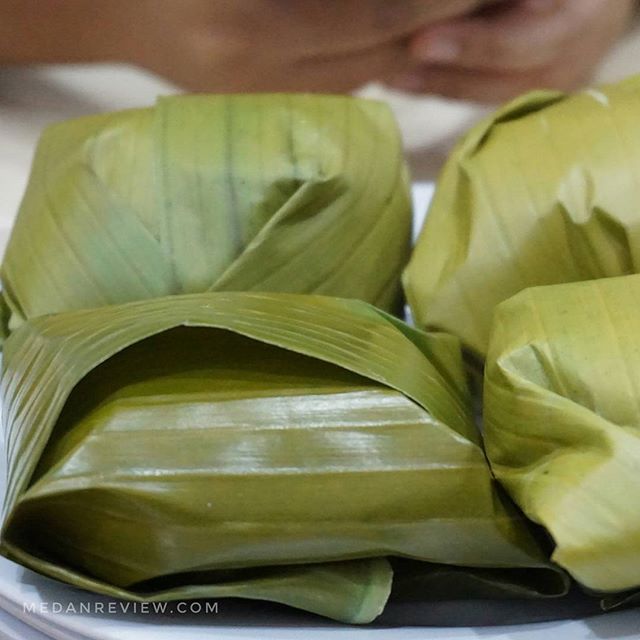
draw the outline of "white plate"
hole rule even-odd
[[[0,610],[0,637],[3,640],[50,640],[51,636],[46,635],[40,632],[16,618],[12,616],[4,610]],[[77,640],[74,638],[69,638],[69,640]]]

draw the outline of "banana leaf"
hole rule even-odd
[[[391,312],[401,310],[400,274],[410,255],[411,210],[407,176],[399,135],[390,111],[384,103],[339,96],[297,95],[195,96],[161,97],[155,107],[80,118],[52,126],[45,131],[38,146],[28,186],[9,241],[1,271],[5,333],[38,315],[185,293],[250,290],[313,293],[365,300]]]
[[[560,594],[566,589],[561,573],[549,564],[521,515],[496,491],[472,417],[458,341],[450,336],[424,334],[366,303],[325,297],[269,293],[204,293],[164,298],[31,319],[10,336],[5,345],[2,384],[8,477],[1,541],[2,553],[32,569],[87,589],[119,597],[164,599],[229,595],[272,599],[346,621],[363,622],[373,619],[384,605],[391,585],[387,555],[468,567],[527,570],[547,576]]]
[[[572,96],[541,91],[517,99],[477,126],[460,142],[449,159],[438,182],[435,197],[404,278],[406,294],[417,323],[424,328],[444,330],[458,336],[472,353],[482,359],[486,354],[493,312],[496,305],[527,287],[626,275],[637,272],[640,266],[640,226],[638,178],[640,174],[640,76],[600,89],[591,89]]]
[[[394,558],[391,563],[393,570],[393,585],[391,597],[394,602],[422,602],[488,600],[531,600],[554,599],[567,594],[570,586],[569,580],[562,573],[553,574],[547,570],[534,570],[530,568],[514,570],[459,567],[448,565],[433,565],[413,560]]]
[[[602,602],[608,608],[617,602],[616,593],[640,587],[640,513],[636,507],[640,498],[640,276],[629,276],[528,289],[498,306],[489,350],[485,381],[485,446],[495,474],[529,518],[547,528],[556,545],[552,558],[589,591],[611,594]]]

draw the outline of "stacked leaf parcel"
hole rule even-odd
[[[547,529],[555,547],[552,559],[589,592],[600,595],[605,608],[636,600],[632,593],[640,588],[640,444],[640,274],[640,197],[640,77],[635,77],[615,85],[569,97],[541,92],[517,100],[471,131],[458,146],[444,170],[430,213],[403,281],[415,317],[424,328],[448,331],[458,336],[475,360],[486,360],[484,380],[484,441],[493,472],[527,516]]]
[[[393,584],[392,557],[412,558],[428,574],[438,562],[476,568],[472,577],[520,594],[554,595],[567,589],[562,575],[548,564],[521,516],[497,494],[470,412],[459,349],[454,337],[423,334],[363,302],[294,294],[213,293],[179,296],[37,318],[24,325],[6,342],[4,391],[10,476],[3,533],[3,552],[11,558],[46,575],[111,596],[149,600],[231,596],[275,600],[348,622],[371,622],[383,609]],[[504,570],[530,569],[524,581]]]
[[[318,294],[361,299],[389,311],[401,310],[400,274],[409,257],[412,220],[408,179],[397,129],[390,112],[380,103],[336,97],[268,96],[186,96],[160,99],[155,108],[120,112],[78,119],[47,128],[40,140],[26,191],[1,268],[5,330],[11,330],[39,315],[179,294],[212,291],[275,291]]]
[[[529,517],[547,528],[557,545],[552,558],[588,590],[603,593],[605,608],[639,599],[630,592],[640,585],[640,423],[640,274],[623,277],[528,289],[498,307],[494,325],[485,378],[485,424],[487,449],[494,471]]]
[[[8,481],[1,549],[6,556],[50,577],[100,593],[140,601],[229,596],[277,601],[347,622],[370,622],[383,610],[396,577],[428,580],[446,565],[464,572],[470,587],[533,597],[557,596],[567,590],[566,576],[552,565],[524,519],[499,490],[491,474],[472,415],[457,338],[418,332],[385,312],[400,309],[400,273],[408,261],[411,215],[407,176],[397,129],[385,105],[343,97],[293,96],[192,96],[161,99],[155,108],[86,118],[54,126],[44,133],[2,268],[5,329],[3,392]],[[433,586],[423,597],[438,597]]]
[[[457,334],[470,351],[481,358],[486,355],[494,309],[501,302],[528,287],[632,274],[640,270],[640,77],[634,77],[619,84],[570,96],[542,91],[515,100],[470,131],[457,146],[442,172],[431,208],[404,277],[405,289],[417,325]]]

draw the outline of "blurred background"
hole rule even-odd
[[[28,66],[0,66],[0,229],[8,228],[18,205],[26,182],[32,155],[38,136],[45,125],[58,120],[99,112],[152,104],[157,95],[178,92],[179,88],[161,77],[133,66],[104,64],[80,65],[52,65]],[[459,100],[412,95],[373,84],[358,91],[364,96],[388,100],[398,117],[403,134],[415,181],[426,182],[434,180],[451,146],[460,134],[491,108]],[[596,82],[614,81],[640,70],[640,24],[636,17],[631,26],[599,65],[596,75]],[[606,4],[612,6],[620,0],[612,0]]]

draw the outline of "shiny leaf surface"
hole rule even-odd
[[[457,341],[449,336],[421,333],[365,303],[324,297],[281,294],[211,293],[173,297],[39,318],[24,325],[6,343],[2,386],[9,481],[2,538],[4,553],[43,573],[114,595],[166,597],[221,594],[221,584],[200,584],[228,574],[246,576],[241,588],[247,596],[275,599],[345,620],[373,619],[388,596],[390,570],[382,556],[399,556],[459,566],[530,569],[557,577],[519,514],[497,493],[474,425]],[[316,571],[324,572],[318,587],[325,594],[353,573],[354,585],[314,604],[277,585],[278,566],[299,565],[282,570],[311,587]],[[252,575],[262,576],[262,566],[276,591],[257,596]]]

